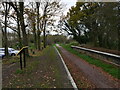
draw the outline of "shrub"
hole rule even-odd
[[[78,46],[80,44],[77,42],[71,42],[70,45],[73,45]]]

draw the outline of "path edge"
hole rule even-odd
[[[78,90],[77,86],[75,82],[68,69],[68,68],[65,63],[60,53],[56,47],[54,45],[54,47],[58,54],[61,59],[62,62],[67,73],[69,79],[74,89],[74,90]]]

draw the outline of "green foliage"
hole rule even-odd
[[[78,42],[81,44],[81,43],[85,43],[84,44],[92,42],[94,46],[97,46],[112,49],[118,49],[118,47],[120,47],[118,44],[120,44],[119,38],[120,38],[118,35],[119,31],[119,21],[120,17],[118,8],[120,3],[116,2],[116,3],[94,3],[89,2],[85,3],[80,2],[76,2],[76,6],[71,7],[71,8],[68,13],[66,19],[62,20],[64,28],[63,30],[67,31],[69,33],[67,34],[73,35],[73,38]]]
[[[77,42],[71,42],[70,45],[73,45],[78,46],[80,44]]]
[[[23,74],[25,72],[23,70],[19,69],[17,69],[15,73],[18,74]]]
[[[60,35],[48,35],[47,38],[47,44],[50,45],[54,44],[55,43],[66,43],[67,39],[66,36]]]
[[[30,43],[29,45],[29,49],[35,49],[35,47],[34,43]]]
[[[100,60],[94,58],[81,53],[73,49],[72,49],[70,44],[67,45],[61,44],[62,46],[63,47],[70,52],[76,55],[85,60],[91,64],[96,65],[96,66],[101,68],[106,72],[107,72],[113,76],[114,77],[120,79],[120,74],[118,73],[120,70],[119,68],[114,66],[110,64],[108,64]]]

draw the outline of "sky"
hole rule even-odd
[[[66,4],[66,11],[63,13],[67,14],[67,12],[68,12],[70,7],[76,5],[74,4],[78,1],[76,0],[62,0],[60,1]]]
[[[61,0],[62,3],[66,4],[66,8],[64,12],[62,13],[65,15],[67,15],[67,13],[71,7],[75,5],[77,1],[78,0]],[[50,32],[50,34],[55,35],[53,34],[57,34],[57,32],[52,32],[54,31]],[[64,33],[66,34],[65,31]]]

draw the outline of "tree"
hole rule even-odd
[[[24,18],[24,13],[23,15],[24,9],[24,2],[19,2],[19,6],[20,14],[19,12],[20,19],[20,23],[23,37],[23,44],[24,46],[28,46],[28,40],[26,31],[25,27]],[[28,48],[26,51],[27,55],[28,53]]]
[[[34,46],[35,46],[36,50],[38,45],[37,45],[38,43],[37,43],[37,29],[36,29],[37,22],[36,21],[37,21],[37,18],[36,17],[37,17],[37,12],[36,12],[35,4],[32,2],[29,4],[29,7],[27,7],[25,8],[25,13],[27,15],[27,23],[28,23],[28,26],[31,31],[33,33],[33,37],[34,37]],[[30,7],[30,6],[32,6]]]
[[[63,27],[62,29],[68,32],[69,35],[73,35],[73,38],[80,43],[86,43],[88,37],[87,36],[87,30],[86,32],[87,29],[83,21],[85,19],[86,15],[85,11],[84,13],[83,11],[80,7],[84,8],[83,7],[83,5],[86,3],[82,3],[78,2],[77,4],[76,2],[76,7],[71,7],[71,8],[65,19],[67,20],[61,20],[60,23],[62,23]]]
[[[67,31],[70,35],[72,34],[75,40],[79,42],[80,44],[85,43],[91,43],[95,46],[108,48],[111,49],[117,49],[118,47],[119,41],[118,37],[118,32],[117,25],[119,28],[119,22],[118,18],[119,18],[118,10],[119,4],[118,2],[114,3],[84,3],[78,2],[77,1],[76,6],[72,6],[67,15],[67,18],[64,19],[62,23],[63,23],[63,30]]]
[[[19,2],[19,8],[15,6],[16,5],[12,2],[8,2],[10,6],[12,6],[16,13],[19,21],[20,23],[20,27],[22,31],[22,36],[23,36],[22,40],[23,46],[28,46],[28,40],[26,30],[26,28],[25,30],[26,26],[24,22],[24,12],[23,14],[24,10],[24,2]],[[26,51],[27,55],[28,53],[28,48]]]
[[[4,43],[5,51],[5,56],[9,56],[8,49],[8,45],[7,32],[7,18],[9,11],[10,7],[7,3],[6,1],[5,3],[3,3],[4,8],[5,7],[5,25],[4,29],[5,27],[4,32],[4,37],[3,35],[4,39]],[[5,5],[6,6],[4,6],[4,5]]]
[[[8,14],[7,19],[7,28],[8,28],[12,30],[14,30],[12,31],[18,34],[19,47],[21,48],[22,46],[21,34],[20,29],[19,20],[17,19],[19,19],[17,15],[19,14],[16,14],[16,12],[12,10],[12,6],[10,9],[12,12]],[[1,9],[1,16],[4,17],[4,15],[5,11]],[[1,21],[3,25],[4,28],[5,26],[4,19],[3,21],[1,18]],[[18,8],[17,2],[15,2],[14,5],[14,7]],[[17,22],[17,26],[16,23],[15,22]],[[8,2],[7,4],[9,4]],[[12,21],[11,22],[11,20],[12,20]]]
[[[38,50],[42,49],[41,48],[41,42],[40,38],[41,32],[39,26],[40,28],[39,24],[40,26],[40,21],[39,16],[40,18],[39,12],[40,2],[36,2],[37,14],[37,33],[38,37],[37,35],[38,39],[37,42],[38,40]]]
[[[7,26],[10,28],[15,32],[17,32],[18,36],[19,46],[19,48],[22,48],[23,44],[22,46],[22,40],[20,27],[20,21],[19,14],[14,12],[13,11],[12,15],[9,16],[14,19],[17,23],[17,28],[16,29],[13,27],[11,27]],[[15,2],[14,7],[19,8],[17,4],[17,2]]]
[[[40,2],[43,2],[41,4],[41,8],[43,15],[41,15],[41,25],[43,32],[44,40],[43,38],[44,43],[43,41],[44,45],[44,49],[46,46],[46,30],[48,27],[49,26],[53,26],[53,25],[56,20],[55,21],[56,18],[54,17],[59,16],[63,9],[63,4],[60,4],[60,1],[56,0],[45,0]]]

